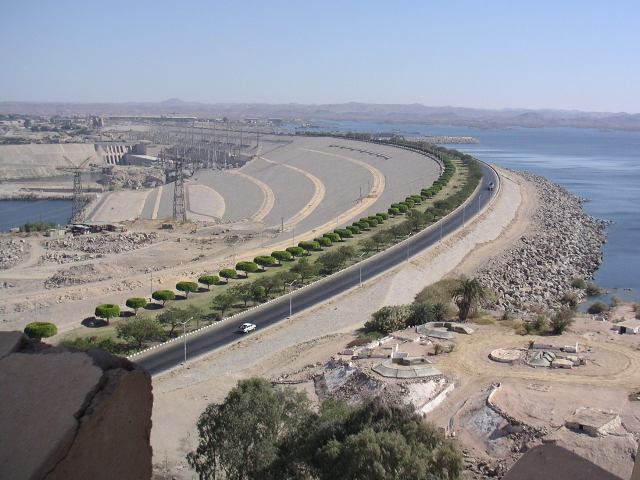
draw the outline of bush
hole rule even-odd
[[[265,255],[261,256],[258,256],[254,258],[254,263],[261,266],[264,271],[265,267],[272,266],[276,265],[277,261],[276,260],[273,256]]]
[[[557,335],[561,334],[573,323],[574,319],[574,311],[567,307],[562,307],[558,309],[552,318],[550,324],[553,334]]]
[[[343,239],[348,238],[352,238],[353,236],[352,232],[349,229],[345,228],[340,228],[333,231]]]
[[[603,302],[599,301],[595,302],[589,306],[588,311],[589,314],[600,314],[605,312],[608,310],[608,306]]]
[[[370,227],[375,227],[380,223],[376,217],[369,217],[365,219],[364,220],[369,223]]]
[[[290,247],[286,248],[286,251],[292,254],[292,256],[297,257],[302,256],[304,253],[304,249],[298,246],[292,246],[294,247]]]
[[[290,252],[284,251],[275,251],[271,253],[271,257],[275,258],[278,262],[280,264],[284,261],[288,262],[293,260],[293,256]]]
[[[51,222],[36,221],[34,222],[30,222],[23,225],[19,227],[20,232],[40,232],[48,230],[56,227],[56,224]]]
[[[375,331],[385,335],[396,330],[404,328],[408,311],[407,306],[385,306],[373,313],[371,319],[365,323],[365,329],[369,331]]]
[[[228,280],[237,278],[237,271],[234,269],[227,268],[220,271],[219,274],[220,277],[225,279],[227,281],[224,283],[228,283]]]
[[[351,225],[351,226],[344,227],[348,230],[353,234],[356,235],[356,234],[360,234],[360,229],[359,227],[355,225]]]
[[[138,309],[143,308],[148,304],[147,300],[145,298],[139,297],[133,297],[126,300],[126,306],[134,310],[135,314],[137,314]]]
[[[57,334],[57,328],[55,324],[47,322],[33,322],[26,325],[24,329],[24,333],[30,338],[39,340],[43,338],[47,338],[53,336]]]
[[[210,290],[210,286],[219,283],[220,279],[217,275],[203,275],[198,278],[199,283],[207,286],[209,291]]]
[[[583,289],[583,290],[587,288],[587,284],[585,280],[582,278],[578,277],[571,279],[571,287],[579,289]]]
[[[120,314],[120,309],[118,305],[114,304],[100,304],[95,309],[95,316],[99,318],[104,318],[107,322],[108,325],[111,318],[118,317]]]
[[[383,221],[384,220],[387,220],[389,218],[389,214],[384,212],[380,212],[375,215],[377,217],[381,217]]]
[[[362,230],[366,231],[370,229],[370,225],[369,222],[361,220],[357,222],[354,224]]]
[[[409,209],[410,209],[408,205],[404,203],[400,203],[394,208],[397,208],[401,214],[403,214],[409,211]]]
[[[319,237],[314,240],[319,243],[322,247],[328,247],[332,246],[332,241],[329,237],[323,236],[324,237]]]
[[[599,287],[594,283],[588,283],[586,287],[586,292],[587,296],[591,297],[599,295],[602,293],[600,287]]]
[[[577,294],[574,292],[565,292],[562,297],[560,301],[563,304],[575,309],[577,306],[579,302]]]
[[[334,243],[340,242],[342,241],[341,237],[337,233],[331,232],[323,234],[323,237],[329,238],[333,244]]]
[[[166,301],[175,299],[175,294],[173,291],[169,290],[157,290],[152,293],[152,298],[157,301],[161,301],[164,307]]]
[[[396,207],[391,207],[388,209],[388,213],[391,215],[395,216],[400,214],[400,209]]]
[[[193,292],[197,292],[198,290],[198,285],[196,282],[186,281],[181,281],[176,284],[176,289],[184,293],[186,298],[187,296],[188,298],[188,294]]]
[[[259,267],[256,263],[249,261],[242,261],[237,263],[235,267],[236,271],[240,271],[244,272],[245,279],[247,276],[248,278],[248,274],[251,273],[257,272],[260,268]]]
[[[319,249],[320,248],[320,244],[318,242],[314,241],[301,241],[297,246],[303,249],[309,254],[310,251],[315,250],[316,250],[316,243]]]

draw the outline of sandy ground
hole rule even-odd
[[[102,198],[98,199],[96,207],[91,213],[86,221],[119,222],[133,220],[141,216],[145,203],[150,193],[150,190],[142,190],[140,191],[120,191],[101,194]]]
[[[166,463],[175,474],[182,473],[187,478],[183,456],[195,445],[195,423],[198,416],[209,402],[221,400],[229,389],[240,379],[255,375],[276,376],[279,372],[294,370],[296,365],[304,366],[317,360],[324,360],[336,353],[355,328],[361,327],[373,311],[384,305],[410,302],[424,286],[437,280],[451,271],[480,246],[499,238],[507,228],[518,227],[517,212],[522,200],[519,177],[503,171],[504,178],[500,194],[482,215],[467,225],[465,229],[445,238],[443,242],[413,257],[411,261],[365,284],[364,288],[355,288],[322,305],[299,314],[269,329],[260,332],[228,348],[220,350],[189,363],[188,367],[176,369],[154,378],[154,403],[152,441],[156,463],[162,468]],[[307,342],[319,339],[311,347]]]

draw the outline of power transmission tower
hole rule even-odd
[[[186,222],[186,215],[185,202],[184,187],[183,164],[183,160],[177,157],[174,161],[174,179],[175,177],[174,186],[173,209],[173,218],[177,221],[182,222]]]
[[[84,222],[84,214],[85,200],[82,194],[81,173],[79,169],[74,170],[73,187],[72,208],[71,223],[80,223]]]

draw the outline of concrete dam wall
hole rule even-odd
[[[64,174],[57,167],[71,167],[71,165],[64,157],[68,158],[72,164],[79,165],[90,157],[89,164],[106,165],[112,165],[121,164],[125,154],[132,150],[132,146],[123,144],[112,145],[102,144],[98,145],[81,143],[75,144],[44,144],[0,145],[0,180],[11,180],[48,177]]]

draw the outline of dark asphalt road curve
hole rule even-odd
[[[462,227],[464,222],[477,215],[496,192],[487,190],[492,181],[497,187],[499,181],[494,170],[480,161],[483,174],[480,188],[475,191],[471,200],[464,209],[452,214],[429,228],[413,235],[403,242],[390,248],[351,267],[304,288],[294,291],[291,295],[292,310],[294,314],[321,303],[359,284],[360,278],[360,264],[362,268],[362,281],[366,282],[376,276],[399,265],[425,249],[439,242],[440,238]],[[243,323],[248,322],[256,324],[258,330],[274,324],[288,317],[290,297],[287,295],[238,315],[231,320],[226,320],[187,337],[187,356],[188,360],[234,342],[246,335],[239,332],[239,326]],[[157,374],[180,364],[184,361],[184,347],[183,338],[134,357],[130,359],[153,374]]]

